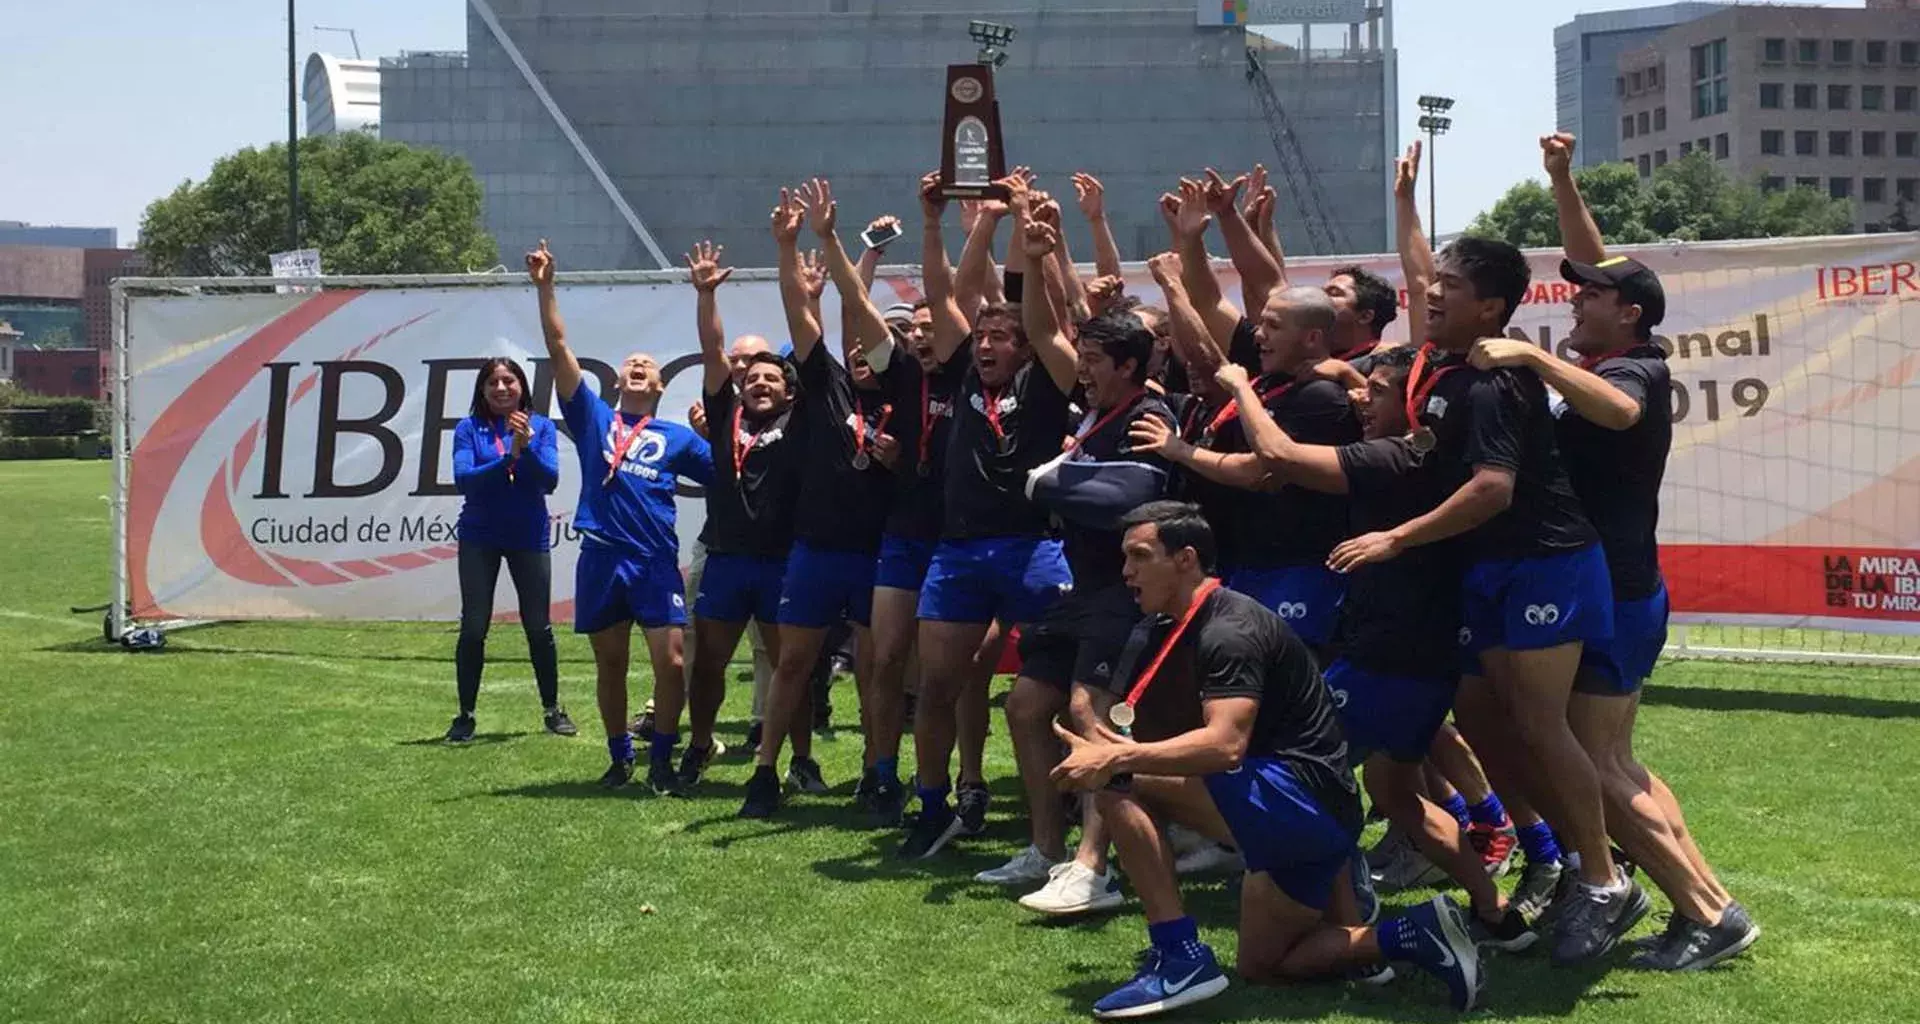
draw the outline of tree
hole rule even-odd
[[[481,225],[481,187],[464,158],[351,132],[299,139],[302,247],[319,248],[326,272],[342,274],[440,273],[487,269],[497,263],[497,246]],[[269,274],[269,254],[287,249],[286,145],[278,143],[260,149],[248,148],[218,160],[204,182],[186,182],[148,207],[142,222],[139,244],[157,274],[172,276],[244,276]]]
[[[1612,244],[1642,244],[1666,239],[1699,240],[1839,234],[1851,230],[1851,205],[1811,187],[1766,193],[1757,183],[1735,180],[1704,152],[1696,152],[1657,169],[1650,180],[1642,180],[1628,163],[1609,163],[1576,170],[1575,178],[1605,240]],[[1519,182],[1469,226],[1467,233],[1504,240],[1522,247],[1557,248],[1561,243],[1550,190],[1536,180]]]

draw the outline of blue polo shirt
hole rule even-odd
[[[453,443],[453,476],[456,489],[465,497],[457,525],[460,542],[509,550],[549,550],[551,541],[546,496],[556,488],[559,470],[556,427],[549,418],[534,413],[529,417],[532,435],[526,449],[517,457],[511,456],[513,439],[504,419],[469,417],[456,424]]]

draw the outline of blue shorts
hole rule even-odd
[[[1668,595],[1663,582],[1652,596],[1640,600],[1616,602],[1613,607],[1614,636],[1608,640],[1589,643],[1583,650],[1580,673],[1574,687],[1579,692],[1602,695],[1625,696],[1635,692],[1649,677],[1666,642],[1669,611]]]
[[[869,552],[826,550],[796,540],[790,552],[779,602],[778,624],[803,628],[824,629],[848,620],[864,627],[870,623],[875,570],[875,555]]]
[[[1327,645],[1333,638],[1339,608],[1346,591],[1346,577],[1320,565],[1297,565],[1278,567],[1243,567],[1228,570],[1222,581],[1227,587],[1253,598],[1276,612],[1301,639],[1314,646]]]
[[[1597,643],[1611,639],[1614,630],[1610,575],[1601,546],[1597,543],[1567,553],[1510,560],[1483,561],[1470,567],[1464,578],[1462,646],[1470,667],[1486,649],[1541,650],[1573,642]]]
[[[1422,678],[1391,675],[1362,669],[1343,657],[1325,669],[1324,678],[1339,714],[1349,748],[1349,760],[1356,765],[1377,751],[1400,763],[1417,763],[1425,759],[1438,731],[1453,706],[1458,676]]]
[[[1312,909],[1325,910],[1340,871],[1351,861],[1358,836],[1315,799],[1281,760],[1267,758],[1248,758],[1236,771],[1207,775],[1202,780],[1243,855],[1248,872],[1265,872],[1288,897]]]
[[[930,540],[919,540],[901,537],[894,534],[883,534],[876,568],[874,586],[917,592],[923,587],[937,542]]]
[[[709,553],[693,610],[698,617],[717,621],[740,622],[755,619],[766,625],[777,624],[787,562],[785,558],[771,558],[719,553]]]
[[[1029,624],[1039,621],[1058,598],[1072,591],[1072,577],[1065,560],[1061,543],[1053,539],[1014,537],[941,541],[936,548],[921,593],[916,615],[923,620],[982,624],[996,619],[1007,624]]]
[[[610,547],[583,542],[576,564],[574,632],[587,635],[626,622],[635,622],[645,629],[686,625],[687,619],[681,574],[673,559],[662,557],[643,558]]]

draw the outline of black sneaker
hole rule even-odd
[[[1539,932],[1530,926],[1525,917],[1518,908],[1510,906],[1495,925],[1488,925],[1475,915],[1469,928],[1476,945],[1512,953],[1524,952],[1534,946],[1539,938]]]
[[[669,757],[651,759],[647,776],[647,784],[655,795],[664,796],[680,796],[680,782]]]
[[[796,756],[791,759],[785,783],[800,792],[812,795],[827,794],[829,788],[823,777],[820,767],[812,758]]]
[[[876,775],[869,791],[867,809],[877,827],[891,828],[899,826],[908,798],[908,792],[899,780]]]
[[[470,714],[463,713],[453,719],[444,737],[445,742],[452,744],[463,744],[469,742],[474,738],[476,726],[474,717]]]
[[[871,808],[871,796],[875,778],[875,774],[873,768],[869,768],[864,771],[853,792],[853,807],[858,812],[868,812]]]
[[[1650,909],[1650,902],[1640,886],[1622,875],[1623,887],[1611,890],[1597,889],[1581,883],[1566,900],[1566,906],[1556,922],[1552,959],[1555,964],[1565,966],[1593,960],[1608,953],[1631,928],[1641,920]]]
[[[745,738],[744,747],[746,755],[750,758],[757,756],[763,737],[763,722],[756,720],[750,723]]]
[[[1631,960],[1631,965],[1641,969],[1665,971],[1691,971],[1704,970],[1745,951],[1760,937],[1761,931],[1737,901],[1726,908],[1718,925],[1708,926],[1687,919],[1678,914],[1672,916],[1665,942],[1656,949],[1642,953]]]
[[[607,770],[599,779],[599,785],[608,789],[617,789],[625,787],[630,783],[634,770],[634,762],[630,760],[612,762]]]
[[[563,708],[555,707],[546,711],[544,715],[544,726],[549,733],[560,736],[571,737],[577,735],[577,728]]]
[[[924,809],[910,823],[907,836],[899,848],[897,856],[901,859],[925,859],[933,856],[962,832],[964,826],[959,816],[943,805],[933,810]]]
[[[1656,919],[1663,922],[1662,930],[1656,933],[1631,940],[1623,944],[1627,950],[1636,955],[1655,951],[1665,946],[1687,923],[1681,915],[1669,912],[1663,912],[1656,915]]]
[[[709,746],[689,746],[683,754],[678,768],[677,777],[681,795],[685,795],[701,782],[705,770],[713,756],[713,748]]]
[[[976,837],[985,833],[987,812],[990,802],[990,792],[984,783],[976,782],[968,783],[962,782],[957,790],[955,812],[962,825],[961,836]]]
[[[770,818],[779,808],[781,795],[779,778],[772,766],[761,765],[756,767],[746,786],[746,797],[737,815],[743,818]]]

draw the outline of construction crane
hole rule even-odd
[[[1319,255],[1346,252],[1344,237],[1329,214],[1329,203],[1310,164],[1306,160],[1293,126],[1253,48],[1246,48],[1246,77],[1259,101],[1268,127],[1280,171],[1313,248]]]

